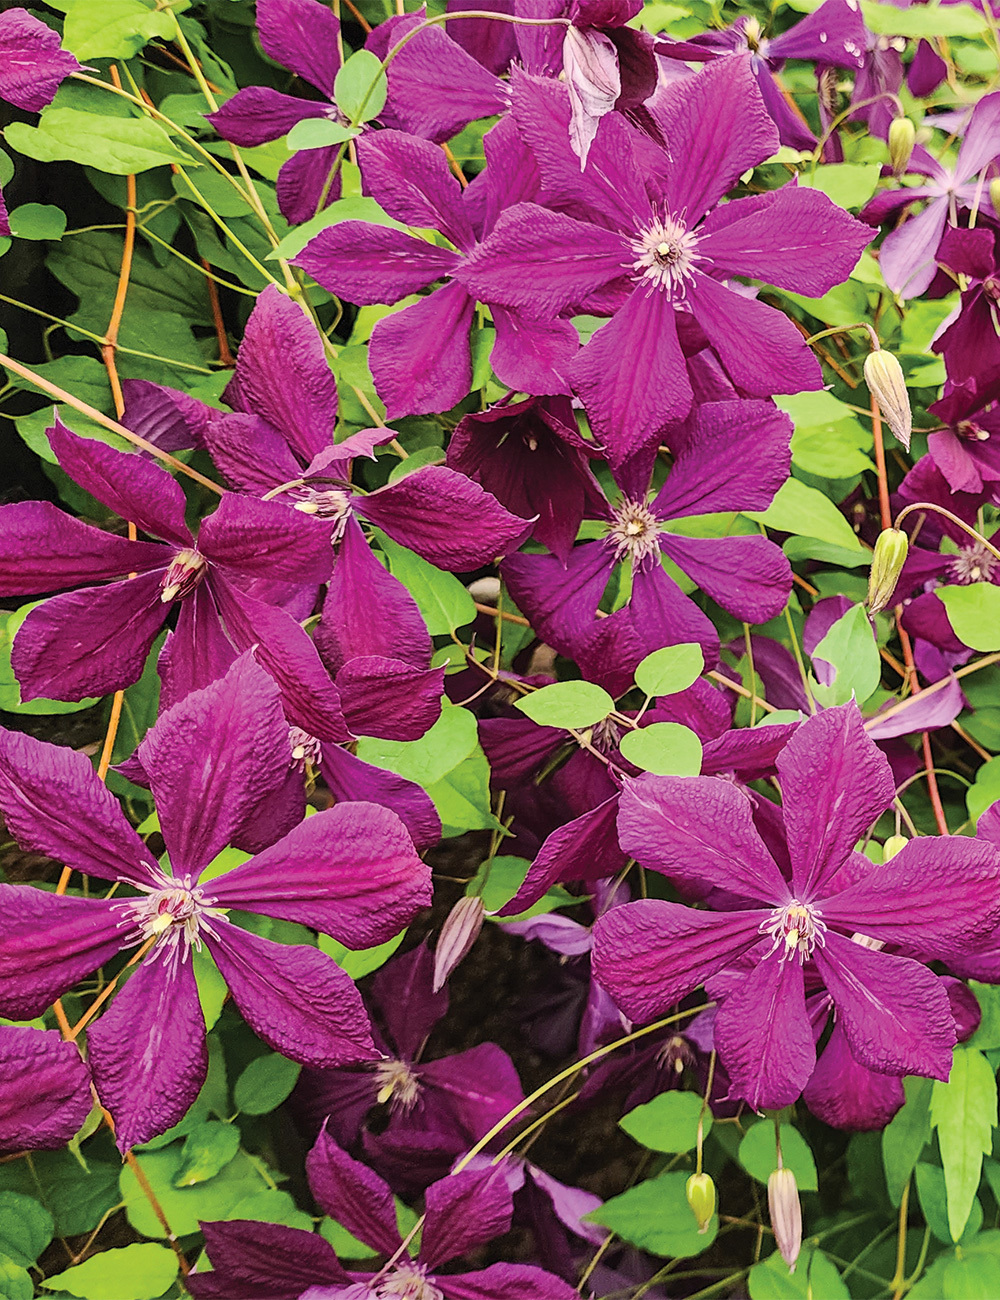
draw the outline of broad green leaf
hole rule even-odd
[[[446,838],[477,829],[498,829],[499,825],[491,810],[489,785],[490,775],[489,763],[482,749],[477,745],[472,752],[440,780],[424,787],[433,801],[442,823],[442,836]]]
[[[120,1166],[102,1162],[89,1156],[86,1171],[68,1150],[40,1151],[32,1153],[32,1164],[35,1178],[24,1160],[0,1166],[0,1190],[10,1190],[36,1198],[53,1214],[56,1234],[69,1237],[85,1234],[96,1227],[103,1214],[115,1204]]]
[[[54,1229],[52,1214],[34,1198],[10,1191],[1,1191],[0,1196],[0,1252],[22,1267],[31,1267],[52,1240]]]
[[[170,1248],[152,1243],[138,1243],[124,1247],[100,1251],[82,1263],[46,1279],[42,1284],[47,1289],[65,1292],[82,1300],[154,1300],[165,1292],[176,1278],[179,1266],[177,1255]]]
[[[484,863],[466,887],[466,895],[479,895],[488,914],[495,913],[513,898],[523,883],[530,865],[527,859],[511,855],[497,855]],[[501,922],[520,920],[533,916],[541,915],[560,907],[577,905],[581,900],[579,896],[570,894],[559,885],[550,888],[530,909],[516,917],[495,918]]]
[[[151,1185],[173,1231],[180,1237],[199,1232],[199,1220],[219,1220],[229,1217],[235,1205],[249,1196],[267,1189],[267,1180],[258,1165],[242,1150],[215,1177],[191,1187],[179,1189],[172,1184],[181,1165],[180,1147],[176,1144],[167,1148],[137,1152],[136,1159]],[[129,1165],[120,1171],[119,1184],[129,1221],[134,1229],[146,1238],[163,1239],[165,1232]]]
[[[974,783],[966,792],[966,802],[971,817],[975,820],[1000,798],[1000,758],[995,758],[986,762],[978,769]]]
[[[906,36],[914,39],[959,36],[973,37],[983,33],[987,21],[982,12],[967,4],[926,4],[902,12],[890,3],[875,3],[871,0],[862,0],[861,8],[867,28],[874,34]]]
[[[419,740],[406,742],[364,736],[358,741],[357,754],[362,760],[398,774],[426,788],[443,778],[477,749],[478,733],[475,718],[469,711],[448,703],[443,704],[441,716]]]
[[[339,109],[353,123],[363,123],[378,116],[385,104],[389,85],[385,73],[381,68],[381,60],[368,50],[363,49],[350,56],[336,75],[334,86],[334,99]]]
[[[474,620],[476,616],[475,603],[463,585],[453,574],[442,571],[408,549],[396,543],[383,534],[378,534],[378,543],[387,559],[390,573],[399,580],[415,600],[431,636],[449,634]]]
[[[751,519],[779,531],[812,538],[858,553],[863,553],[864,549],[845,518],[824,494],[791,477],[782,485],[768,509],[762,512],[743,512]]]
[[[595,724],[605,718],[614,708],[614,700],[604,689],[593,683],[580,680],[553,683],[515,701],[515,707],[539,725],[563,728],[581,729]]]
[[[703,752],[701,743],[695,732],[679,723],[658,722],[625,733],[618,742],[622,756],[640,769],[659,775],[694,776],[700,774]]]
[[[15,611],[0,611],[0,710],[21,715],[50,715],[75,713],[93,706],[97,702],[97,698],[88,698],[78,702],[68,702],[38,699],[21,703],[20,688],[11,665],[11,654],[13,639],[27,615],[39,602],[33,602]]]
[[[931,1137],[930,1106],[932,1080],[916,1077],[904,1078],[905,1103],[882,1132],[882,1154],[887,1188],[893,1205],[899,1206],[904,1191],[924,1147]]]
[[[881,175],[881,167],[878,162],[855,164],[848,163],[820,165],[813,171],[807,169],[799,173],[798,182],[800,188],[813,188],[827,194],[835,204],[845,209],[858,208],[867,203],[874,193]]]
[[[14,165],[8,154],[0,149],[0,187],[5,186],[11,181],[14,175]]]
[[[392,218],[370,197],[353,196],[337,200],[314,217],[293,229],[268,256],[266,260],[287,259],[293,258],[322,230],[346,220],[358,220],[402,230],[408,229],[403,224]]]
[[[5,1255],[0,1253],[0,1300],[32,1300],[35,1294],[35,1288],[30,1274],[20,1265]]]
[[[993,1070],[980,1052],[960,1044],[955,1048],[951,1072],[947,1083],[935,1080],[931,1101],[931,1124],[937,1129],[948,1199],[948,1221],[952,1239],[957,1241],[965,1229],[980,1179],[983,1155],[992,1150],[992,1130],[997,1122],[997,1085]]]
[[[776,1147],[774,1127],[771,1123],[764,1121],[753,1125],[740,1144],[738,1153],[739,1161],[750,1174],[761,1183],[766,1184],[769,1177],[776,1167]],[[800,1132],[791,1125],[781,1124],[780,1130],[783,1164],[794,1172],[799,1191],[818,1191],[818,1176],[812,1152]]]
[[[405,929],[393,938],[372,948],[354,951],[347,948],[332,937],[320,934],[318,938],[318,945],[321,951],[332,957],[343,970],[355,981],[381,967],[399,947],[406,933]]]
[[[699,1117],[702,1116],[703,1100],[698,1094],[672,1090],[660,1094],[648,1103],[638,1106],[624,1116],[619,1122],[621,1128],[640,1144],[653,1150],[668,1153],[686,1152],[696,1146]],[[703,1132],[706,1137],[712,1126],[712,1111],[705,1107],[703,1119]]]
[[[328,118],[307,118],[296,123],[286,137],[286,144],[290,152],[320,148],[343,143],[359,134],[359,129],[346,127],[339,122]]]
[[[83,62],[99,58],[127,59],[132,57],[152,38],[172,39],[176,33],[176,21],[169,9],[158,10],[143,0],[76,0],[68,10],[63,31],[62,46]]]
[[[964,586],[940,586],[935,593],[944,603],[948,619],[957,638],[973,650],[988,652],[1000,649],[1000,588],[989,582],[979,582]]]
[[[981,983],[970,979],[969,986],[978,1000],[981,1011],[981,1021],[975,1032],[967,1042],[968,1046],[980,1051],[985,1051],[1000,1048],[1000,986]]]
[[[607,1201],[598,1209],[584,1216],[587,1221],[597,1223],[614,1231],[625,1240],[656,1255],[681,1258],[700,1254],[713,1244],[718,1230],[718,1216],[713,1216],[707,1232],[700,1234],[692,1211],[687,1201],[685,1191],[688,1176],[687,1172],[671,1172],[646,1181]]]
[[[796,426],[791,445],[793,462],[806,473],[829,479],[848,478],[876,467],[865,452],[872,447],[872,436],[853,415],[824,424]]]
[[[653,697],[678,693],[688,688],[698,679],[704,668],[704,656],[700,645],[692,642],[665,647],[651,653],[640,662],[635,671],[636,685],[648,696]]]
[[[832,665],[836,673],[834,682],[827,687],[813,680],[812,690],[817,702],[826,707],[846,703],[854,695],[859,705],[863,704],[878,687],[881,677],[881,658],[864,605],[857,604],[835,622],[812,653],[812,659]]]
[[[191,167],[200,164],[177,148],[161,125],[146,118],[106,118],[72,109],[50,107],[43,111],[38,127],[34,127],[14,122],[4,130],[7,143],[23,154],[43,162],[72,161],[115,175],[127,175],[163,165],[179,164]]]
[[[819,1250],[805,1242],[793,1274],[777,1250],[764,1261],[753,1266],[748,1277],[748,1287],[751,1300],[850,1300],[850,1293],[834,1264]]]
[[[915,1167],[915,1179],[921,1210],[932,1233],[942,1243],[951,1244],[952,1239],[949,1221],[948,1198],[944,1174],[939,1166],[922,1161]],[[973,1196],[969,1217],[959,1240],[965,1241],[974,1237],[981,1227],[983,1220],[983,1210],[978,1198]]]
[[[213,1177],[234,1158],[240,1148],[240,1131],[236,1126],[227,1122],[208,1120],[193,1127],[186,1136],[181,1152],[182,1164],[174,1178],[174,1185],[179,1188],[204,1182]]]
[[[290,1094],[299,1076],[301,1065],[276,1053],[270,1053],[253,1059],[237,1078],[233,1092],[234,1105],[242,1113],[256,1115],[266,1114],[277,1108]]]
[[[228,1217],[234,1219],[244,1219],[270,1223],[275,1223],[305,1231],[313,1231],[314,1225],[310,1216],[296,1206],[295,1201],[289,1193],[279,1189],[269,1188],[257,1192],[237,1202],[232,1208]]]
[[[377,1254],[376,1250],[352,1235],[348,1230],[327,1215],[318,1224],[318,1233],[330,1244],[341,1259],[352,1260],[370,1259]]]
[[[956,1251],[954,1257],[948,1259],[942,1275],[942,1291],[946,1300],[991,1300],[1000,1294],[1000,1259],[993,1255],[985,1253],[971,1254],[963,1247],[961,1252]]]
[[[65,212],[57,206],[34,203],[29,203],[18,206],[9,213],[9,222],[13,236],[38,241],[60,239],[66,230],[67,220]]]

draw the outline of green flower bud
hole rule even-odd
[[[707,1234],[716,1206],[716,1191],[714,1181],[707,1173],[691,1174],[686,1185],[686,1197],[697,1221],[699,1234]]]
[[[897,855],[906,845],[908,841],[907,837],[900,835],[893,835],[886,839],[883,846],[883,861],[886,862]]]
[[[863,371],[865,380],[871,393],[875,398],[885,420],[894,436],[909,450],[912,427],[912,416],[908,393],[900,364],[893,354],[881,349],[870,352],[865,361]]]
[[[795,1176],[790,1168],[782,1168],[771,1172],[768,1181],[768,1199],[771,1222],[777,1246],[790,1271],[794,1272],[797,1259],[801,1248],[802,1234],[801,1208]]]
[[[891,122],[888,132],[888,153],[894,176],[899,177],[906,173],[916,140],[916,129],[911,119],[907,117],[897,117]]]
[[[874,547],[869,575],[868,610],[872,616],[885,608],[891,598],[907,557],[908,549],[908,540],[905,533],[895,528],[889,528],[881,532]]]

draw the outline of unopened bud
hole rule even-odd
[[[793,1171],[787,1167],[772,1171],[768,1180],[768,1200],[771,1223],[777,1246],[790,1271],[793,1273],[801,1247],[802,1233],[801,1208],[796,1181]]]
[[[907,837],[900,835],[893,835],[886,839],[883,846],[883,861],[887,862],[894,857],[905,847],[908,842]]]
[[[916,129],[911,119],[904,116],[894,118],[889,127],[888,134],[888,153],[894,176],[899,177],[906,173],[916,140]]]
[[[482,928],[486,909],[479,895],[462,897],[454,906],[443,924],[435,952],[435,960],[433,980],[433,992],[438,992],[448,979],[450,975],[471,949]]]
[[[871,562],[867,605],[869,614],[874,615],[885,608],[892,596],[907,558],[908,550],[908,540],[905,533],[895,528],[883,529],[876,541]]]
[[[989,195],[992,206],[995,213],[1000,217],[1000,178],[995,178],[990,182],[989,189]]]
[[[714,1181],[707,1173],[698,1173],[690,1176],[686,1184],[686,1197],[698,1223],[698,1234],[707,1234],[716,1206],[716,1191]]]
[[[160,599],[164,604],[186,597],[201,583],[207,571],[207,562],[199,552],[192,548],[185,548],[177,553],[168,567],[161,581]]]
[[[863,371],[866,384],[877,402],[883,417],[896,438],[909,450],[912,427],[912,416],[908,392],[901,366],[894,355],[882,349],[870,352],[864,363]]]

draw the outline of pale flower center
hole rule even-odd
[[[674,215],[660,219],[640,231],[638,237],[629,242],[635,257],[633,268],[643,279],[657,288],[666,290],[671,296],[685,297],[687,284],[692,278],[694,263],[700,258],[696,251],[698,239],[695,234],[687,230],[682,221]]]
[[[965,585],[982,582],[991,582],[1000,562],[982,543],[978,541],[960,549],[950,562],[951,575],[956,584]]]
[[[155,885],[133,885],[145,894],[145,898],[128,900],[116,905],[123,917],[119,924],[137,930],[137,937],[126,946],[139,946],[154,938],[154,952],[163,952],[168,960],[174,962],[180,957],[187,958],[192,947],[200,951],[202,930],[213,938],[218,938],[216,922],[226,918],[226,910],[215,906],[215,899],[206,896],[204,890],[193,883],[191,877],[172,878],[157,870]]]
[[[444,1300],[444,1293],[427,1278],[425,1266],[407,1263],[398,1267],[389,1275],[376,1283],[374,1294],[377,1300]]]
[[[971,420],[962,420],[955,427],[955,433],[961,439],[967,441],[988,441],[990,436],[989,432]]]
[[[321,755],[321,742],[313,736],[298,727],[294,726],[289,728],[289,740],[291,747],[291,765],[299,771],[304,773],[308,767],[314,769],[318,767]]]
[[[175,555],[161,581],[161,602],[168,603],[186,597],[202,582],[207,572],[207,560],[194,548],[185,548]]]
[[[774,909],[767,920],[760,925],[759,932],[771,938],[773,944],[767,956],[779,951],[779,960],[793,960],[797,955],[801,964],[810,958],[817,944],[823,946],[826,927],[821,918],[821,913],[811,905],[794,899],[786,905]]]
[[[394,1111],[400,1110],[409,1111],[417,1101],[420,1089],[419,1079],[411,1070],[406,1062],[399,1060],[390,1060],[377,1063],[375,1069],[377,1092],[377,1100],[379,1104],[390,1103],[390,1108]]]
[[[606,539],[607,543],[614,548],[616,561],[630,558],[634,567],[640,567],[646,558],[659,552],[659,524],[657,518],[645,504],[625,498],[614,511]]]

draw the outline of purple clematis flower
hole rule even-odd
[[[599,682],[617,697],[630,687],[635,667],[645,655],[666,645],[699,642],[709,668],[718,660],[718,634],[710,619],[679,588],[660,563],[661,554],[676,563],[699,587],[740,620],[765,622],[783,609],[791,584],[791,568],[778,546],[759,535],[696,539],[670,530],[670,521],[714,512],[765,509],[789,474],[791,425],[787,416],[763,401],[706,403],[698,408],[690,430],[671,439],[676,457],[665,484],[650,503],[645,492],[625,495],[613,506],[604,507],[608,533],[602,540],[584,543],[570,552],[567,566],[555,557],[518,553],[504,561],[501,569],[513,599],[546,644],[577,661],[584,676]],[[632,588],[629,603],[603,620],[595,616],[613,570],[621,562],[631,568]],[[749,437],[753,439],[754,457],[743,455]]]
[[[0,1094],[0,1154],[62,1147],[77,1133],[92,1108],[90,1072],[75,1043],[64,1041],[57,1032],[17,1026],[0,1026],[0,1075],[4,1082]]]
[[[931,344],[932,350],[944,356],[949,378],[956,383],[973,382],[983,388],[991,387],[1000,377],[1000,334],[997,304],[1000,300],[1000,255],[997,248],[998,232],[993,228],[962,229],[953,227],[946,231],[937,253],[938,263],[956,279],[965,277],[958,311],[946,322]]]
[[[9,223],[9,216],[2,192],[0,190],[0,236],[6,237],[10,237],[12,232]]]
[[[71,53],[60,49],[60,35],[22,7],[6,9],[0,16],[0,98],[27,111],[38,112],[51,102],[61,82],[73,73],[81,70],[81,65]]]
[[[292,1059],[317,1066],[377,1058],[359,993],[334,961],[309,946],[288,947],[260,937],[229,919],[232,908],[313,926],[354,949],[388,941],[431,897],[430,870],[418,859],[406,829],[393,813],[371,804],[343,804],[309,818],[248,862],[222,875],[206,878],[206,869],[285,776],[287,731],[276,686],[248,652],[225,677],[163,714],[139,747],[138,756],[150,780],[170,861],[169,872],[154,860],[84,756],[14,732],[0,732],[0,807],[9,830],[21,845],[136,892],[107,899],[51,895],[26,886],[0,886],[4,923],[0,944],[0,1012],[14,1019],[38,1015],[72,986],[120,953],[141,947],[144,959],[88,1034],[89,1059],[99,1096],[115,1118],[118,1144],[123,1151],[167,1130],[185,1114],[205,1079],[207,1055],[193,960],[195,951],[208,950],[246,1021],[270,1046]]]
[[[303,119],[324,119],[345,124],[333,100],[334,82],[341,65],[339,50],[339,19],[319,0],[258,0],[256,11],[257,28],[264,53],[321,93],[325,100],[317,102],[291,96],[265,86],[252,86],[240,90],[217,111],[206,116],[223,139],[244,148],[277,140]],[[301,224],[340,196],[341,178],[333,170],[341,145],[299,150],[279,169],[276,193],[280,209],[291,224]]]
[[[513,112],[519,131],[539,162],[545,206],[523,201],[501,213],[491,234],[455,273],[480,301],[551,316],[579,309],[612,316],[575,358],[569,376],[614,466],[649,442],[666,423],[685,418],[694,398],[684,356],[711,346],[735,386],[750,397],[819,388],[821,370],[791,320],[724,282],[735,275],[750,276],[814,297],[848,276],[871,234],[821,193],[792,186],[723,205],[719,202],[743,173],[775,153],[780,143],[747,61],[722,59],[669,87],[648,106],[668,151],[614,113],[603,117],[584,173],[568,142],[569,103],[563,87],[515,73]]]
[[[942,420],[944,427],[928,434],[928,453],[953,492],[979,493],[1000,482],[1000,408],[995,391],[983,392],[972,379],[962,384],[947,382],[942,398],[928,407],[928,411]]]
[[[887,761],[865,734],[857,706],[852,703],[807,718],[777,760],[791,872],[788,879],[753,826],[751,802],[736,787],[699,778],[645,777],[628,785],[622,801],[618,831],[624,850],[686,888],[716,887],[732,899],[725,911],[710,912],[652,899],[615,908],[597,923],[594,940],[594,974],[631,1018],[649,1021],[745,954],[753,970],[722,998],[715,1024],[715,1044],[733,1082],[733,1093],[756,1107],[778,1108],[796,1101],[816,1066],[814,1039],[805,1001],[805,972],[815,972],[832,999],[851,1053],[859,1064],[880,1074],[948,1077],[957,1032],[944,984],[916,958],[944,960],[967,951],[993,929],[1000,914],[1000,858],[991,846],[958,839],[917,838],[881,868],[854,852],[854,844],[891,803],[896,789]],[[880,951],[888,942],[906,955]]]
[[[995,160],[1000,152],[1000,93],[985,96],[975,107],[953,168],[943,165],[922,146],[916,146],[906,171],[929,178],[924,186],[890,189],[875,196],[862,211],[861,218],[875,227],[901,213],[917,200],[929,200],[923,211],[900,224],[884,238],[878,261],[888,287],[908,299],[924,294],[937,274],[936,255],[947,225],[955,225],[960,206],[975,211],[989,203],[989,177],[996,174]]]
[[[476,303],[461,281],[461,272],[505,206],[537,193],[537,170],[510,122],[504,119],[484,140],[488,165],[480,182],[463,191],[449,171],[442,152],[429,143],[395,131],[382,131],[358,141],[358,159],[366,190],[393,218],[410,226],[436,228],[455,246],[452,250],[388,227],[348,220],[320,232],[294,260],[326,289],[356,304],[393,303],[444,278],[446,283],[415,303],[380,320],[374,328],[369,352],[373,378],[389,419],[450,409],[467,395],[473,378],[469,338]],[[579,340],[568,320],[537,320],[538,313],[498,305],[487,295],[497,333],[491,363],[501,380],[517,390],[539,394],[568,392],[568,372]]]
[[[337,1222],[388,1261],[376,1273],[347,1271],[326,1241],[312,1233],[272,1224],[235,1221],[202,1224],[213,1272],[190,1274],[185,1283],[198,1300],[298,1300],[391,1300],[577,1300],[577,1291],[561,1279],[533,1265],[495,1264],[482,1271],[441,1274],[440,1266],[463,1256],[508,1230],[513,1210],[511,1191],[502,1168],[471,1169],[443,1178],[428,1187],[420,1251],[412,1258],[400,1235],[391,1188],[369,1169],[349,1157],[324,1130],[307,1157],[306,1165],[311,1187],[321,1207]]]

